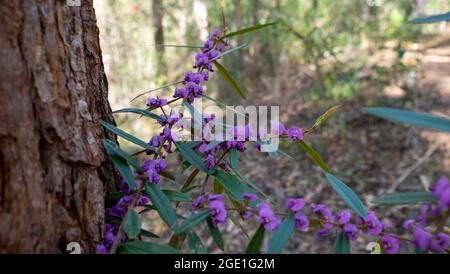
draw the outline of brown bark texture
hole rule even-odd
[[[70,242],[80,243],[82,253],[94,252],[95,244],[101,241],[104,219],[104,195],[107,182],[112,182],[114,171],[104,152],[101,143],[102,138],[115,138],[98,123],[103,120],[114,123],[107,95],[107,82],[102,62],[98,31],[92,0],[81,0],[81,6],[70,6],[66,0],[1,0],[0,11],[0,253],[57,253],[66,252],[66,245]]]

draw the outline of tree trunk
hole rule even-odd
[[[162,0],[152,0],[152,17],[153,21],[154,35],[153,39],[156,46],[157,55],[156,62],[157,62],[156,67],[156,75],[165,75],[167,72],[167,66],[164,55],[165,50],[164,43],[164,31],[162,21],[163,23],[164,9]]]
[[[114,172],[104,153],[101,143],[102,138],[115,138],[100,126],[99,121],[103,120],[114,123],[107,95],[107,83],[102,61],[95,15],[91,0],[81,0],[81,6],[70,6],[75,0],[3,0],[0,9],[0,124],[0,253],[55,253],[66,252],[67,242],[79,242],[82,253],[92,252],[103,236],[104,212],[104,195],[107,182],[113,182]]]

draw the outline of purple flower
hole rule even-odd
[[[330,229],[334,226],[330,223],[327,222],[332,222],[334,221],[334,217],[332,213],[324,204],[320,204],[316,205],[317,204],[311,204],[311,208],[313,213],[317,214],[322,220],[327,221],[324,223],[322,223],[322,226],[326,229]]]
[[[403,228],[408,229],[406,230],[411,230],[413,226],[415,223],[415,221],[410,219],[408,220],[406,220],[403,224]]]
[[[298,213],[294,215],[295,221],[295,226],[297,230],[301,231],[305,231],[309,226],[309,221],[306,216],[303,215],[299,213]]]
[[[149,203],[149,198],[143,195],[141,195],[138,200],[137,202],[137,206],[143,206]]]
[[[241,211],[240,212],[240,216],[245,219],[247,219],[253,216],[254,215],[252,211],[252,208],[250,207],[244,207],[246,208]]]
[[[439,203],[441,206],[450,207],[450,182],[447,177],[443,176],[438,179],[438,180],[435,184],[431,189],[432,193],[438,198]]]
[[[341,224],[347,224],[350,220],[351,216],[350,212],[346,210],[343,210],[336,213],[336,221]]]
[[[216,30],[215,30],[213,31],[212,31],[209,37],[212,41],[213,40],[219,38],[220,34],[220,31]]]
[[[209,202],[216,201],[222,201],[223,195],[221,194],[212,194],[208,195],[208,200]]]
[[[155,108],[163,106],[167,104],[167,99],[153,98],[148,98],[146,104],[149,108]]]
[[[433,238],[432,234],[428,232],[419,226],[416,226],[414,229],[413,234],[414,238],[415,238],[413,242],[416,246],[422,250],[426,250],[429,248],[432,237]]]
[[[280,122],[274,122],[271,126],[271,134],[274,135],[279,136],[284,134],[285,133],[285,129],[284,125]]]
[[[215,159],[213,155],[209,154],[208,155],[205,160],[204,163],[205,167],[208,169],[213,168],[215,165]]]
[[[258,214],[259,218],[258,222],[263,225],[266,230],[271,231],[275,230],[279,225],[280,224],[280,220],[274,215],[273,211],[269,208],[267,204],[263,203],[259,205],[258,206]]]
[[[304,199],[298,198],[294,199],[288,199],[287,204],[288,209],[289,209],[294,212],[296,212],[300,210],[304,207],[305,201],[304,203]]]
[[[380,237],[380,241],[385,251],[390,254],[394,254],[398,253],[399,249],[400,241],[397,239],[391,236],[387,235]]]
[[[288,129],[287,132],[288,137],[293,140],[302,140],[303,138],[303,134],[301,129],[297,127],[292,127]]]
[[[322,229],[318,231],[317,231],[316,235],[318,239],[319,238],[320,239],[330,235],[331,233],[331,229],[329,228],[326,228]]]
[[[251,202],[256,201],[257,197],[255,194],[246,192],[243,192],[243,198],[244,202],[248,203]]]
[[[227,214],[227,212],[224,205],[221,200],[213,200],[209,205],[211,212],[211,218],[212,216],[214,226],[218,227],[218,224],[222,224],[226,222]]]
[[[154,147],[159,147],[160,145],[163,141],[163,137],[159,135],[157,136],[153,136],[150,141],[149,144]]]
[[[96,254],[107,254],[108,252],[108,250],[105,245],[101,244],[100,244],[96,246]]]
[[[199,209],[199,208],[203,206],[203,204],[205,201],[205,197],[202,195],[195,199],[192,203],[192,210],[195,211]]]
[[[356,240],[358,237],[359,231],[357,227],[355,225],[347,223],[347,224],[344,225],[343,230],[346,236],[349,240]]]
[[[374,212],[368,212],[367,216],[364,219],[365,228],[365,232],[367,232],[373,235],[378,235],[382,232],[383,228],[383,224],[381,223],[377,217]]]
[[[431,243],[431,248],[434,250],[444,250],[448,249],[449,245],[449,236],[446,234],[442,232],[436,234],[432,240]]]

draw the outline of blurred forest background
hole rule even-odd
[[[380,208],[369,204],[373,197],[395,191],[424,189],[450,170],[450,139],[447,135],[396,124],[362,114],[359,109],[364,106],[383,106],[403,108],[450,116],[450,27],[447,23],[424,25],[409,25],[407,20],[426,15],[447,12],[450,8],[450,0],[425,1],[421,0],[347,0],[343,1],[323,0],[185,0],[94,0],[100,30],[102,53],[109,84],[109,98],[113,109],[145,105],[145,96],[130,103],[131,99],[139,93],[179,80],[192,64],[195,48],[163,47],[154,45],[200,45],[211,30],[222,28],[221,11],[225,15],[228,30],[235,30],[250,25],[278,21],[276,26],[233,40],[233,47],[247,42],[248,46],[224,58],[224,64],[246,91],[249,98],[243,103],[217,75],[208,84],[208,94],[230,105],[279,105],[282,122],[289,126],[296,125],[306,128],[312,125],[317,117],[332,106],[341,105],[340,110],[318,130],[307,136],[308,140],[341,179],[352,187],[369,207],[375,210],[396,230],[412,212],[402,207]],[[292,196],[303,196],[308,202],[322,203],[337,207],[344,206],[312,162],[295,146],[282,144],[282,148],[296,159],[263,157],[252,149],[241,159],[240,172],[266,191],[277,205]],[[317,241],[314,234],[298,234],[289,242],[287,253],[330,253],[334,238]],[[116,116],[116,121],[121,128],[147,140],[157,128],[146,120],[121,114]],[[240,252],[248,241],[237,223],[229,222],[223,234],[228,245],[226,252]],[[150,215],[152,231],[165,236],[166,227]],[[256,222],[248,222],[242,226],[250,235],[256,227]],[[367,242],[360,239],[360,244],[354,247],[354,252],[364,252]],[[151,95],[168,96],[174,91],[170,88],[156,92]],[[205,243],[213,253],[217,251],[210,238]],[[122,147],[131,152],[135,150],[129,143],[121,142]],[[175,184],[183,182],[188,174],[181,174]],[[173,169],[178,169],[174,158]]]

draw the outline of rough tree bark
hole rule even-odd
[[[83,253],[94,251],[95,244],[101,240],[104,221],[104,194],[107,182],[112,182],[114,171],[105,155],[100,142],[101,138],[115,138],[100,126],[99,121],[103,119],[112,123],[113,119],[107,96],[107,83],[102,61],[95,15],[91,0],[82,0],[79,7],[68,6],[66,0],[8,0],[0,4],[0,204],[0,253],[12,252],[21,253],[53,253],[66,252],[66,243],[79,242]]]

